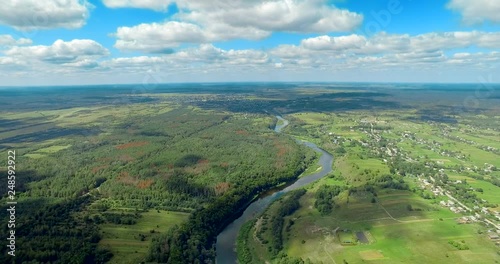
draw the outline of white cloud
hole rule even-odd
[[[184,43],[207,43],[235,39],[243,39],[258,40],[268,37],[274,32],[319,33],[324,33],[344,31],[351,31],[361,24],[363,19],[362,15],[328,5],[326,0],[273,0],[269,1],[225,0],[206,1],[198,0],[180,0],[175,1],[180,11],[173,18],[179,21],[168,21],[161,23],[142,24],[132,27],[119,27],[115,35],[117,38],[116,47],[123,50],[136,50],[150,52],[156,52],[170,49]],[[114,0],[115,5],[141,7],[134,1],[122,1]],[[150,1],[152,7],[162,3],[166,5],[168,1]]]
[[[91,69],[99,67],[99,63],[95,60],[91,59],[83,59],[78,61],[67,63],[63,66],[66,66],[83,69]]]
[[[485,21],[490,21],[500,23],[500,1],[496,0],[451,0],[447,6],[451,9],[461,13],[463,17],[464,23],[472,24],[481,23]]]
[[[0,23],[14,28],[18,30],[33,30],[40,29],[63,28],[80,28],[85,24],[90,12],[92,5],[85,0],[46,0],[42,1],[38,0],[3,0],[0,6]]]
[[[406,34],[401,35],[382,32],[368,39],[363,36],[357,35],[341,36],[337,37],[325,36],[314,37],[303,40],[298,48],[301,48],[314,51],[328,51],[347,54],[373,54],[411,52],[417,51],[422,52],[430,52],[438,50],[448,50],[458,48],[467,48],[473,46],[494,49],[500,48],[500,32],[484,32],[472,31],[470,32],[457,32],[435,33],[430,33],[413,36]]]
[[[108,55],[109,51],[101,45],[93,40],[83,39],[77,39],[67,42],[60,40],[55,41],[52,45],[48,46],[41,45],[35,46],[21,47],[15,46],[4,52],[8,57],[21,58],[30,61],[40,61],[53,64],[57,64],[74,63],[88,59],[104,57]]]
[[[24,45],[28,45],[32,44],[32,41],[29,39],[25,38],[15,39],[10,35],[0,35],[0,46],[7,46]]]
[[[178,68],[192,67],[196,65],[199,67],[204,65],[208,67],[253,67],[261,65],[271,65],[271,60],[268,54],[262,51],[250,50],[224,50],[216,47],[210,44],[201,44],[199,47],[186,49],[176,53],[158,56],[142,56],[123,58],[116,58],[103,62],[102,66],[112,69],[121,68],[132,70],[140,70],[145,71],[156,65],[168,66],[169,70],[174,70]]]
[[[110,8],[117,8],[130,7],[137,8],[150,9],[154,10],[159,11],[167,10],[169,5],[173,1],[165,0],[103,0],[104,5],[105,5]]]
[[[210,44],[201,44],[199,48],[189,49],[173,54],[167,57],[179,63],[194,62],[200,62],[208,64],[231,65],[239,65],[244,66],[264,64],[269,63],[270,59],[265,52],[254,50],[224,50],[216,47]]]
[[[153,68],[159,65],[165,67],[168,65],[174,65],[164,57],[156,56],[138,56],[136,57],[128,57],[114,58],[103,62],[99,65],[107,71],[112,71],[120,73],[128,72],[131,73],[144,73],[149,71]]]
[[[207,41],[207,37],[199,27],[193,24],[180,22],[171,21],[171,22],[162,23],[142,24],[132,27],[119,27],[115,35],[117,39],[115,46],[116,48],[124,50],[139,50],[162,53],[183,43],[202,43]]]
[[[447,62],[451,64],[467,66],[472,65],[478,63],[487,63],[493,65],[493,63],[499,63],[500,61],[500,52],[496,52],[484,53],[481,52],[477,53],[468,53],[464,52],[466,53],[456,53],[451,56]]]
[[[178,1],[180,8],[184,7],[190,11],[179,14],[179,17],[188,21],[194,21],[209,26],[213,23],[222,23],[235,28],[253,28],[271,32],[276,31],[318,33],[324,33],[342,31],[350,31],[360,25],[364,17],[356,13],[340,9],[327,5],[327,1],[321,0],[306,1],[304,0],[282,0],[260,1],[232,0],[202,1],[185,0],[187,1]]]
[[[411,38],[411,43],[414,48],[418,48],[430,50],[435,49],[442,49],[463,48],[471,46],[475,46],[483,48],[500,48],[500,32],[484,32],[473,31],[469,32],[458,32],[436,33],[432,33],[420,35],[413,38]]]
[[[365,37],[353,34],[354,35],[334,37],[326,36],[318,36],[320,37],[306,39],[301,42],[302,46],[308,49],[317,50],[343,50],[356,48],[360,48],[366,45],[366,41],[367,41]]]
[[[381,71],[397,72],[411,78],[428,74],[434,76],[438,73],[466,72],[470,76],[486,70],[498,71],[500,67],[500,54],[497,50],[500,46],[500,33],[476,32],[429,33],[416,36],[381,33],[371,37],[366,37],[352,34],[343,36],[323,36],[305,39],[298,45],[282,45],[270,50],[247,49],[243,50],[223,49],[210,44],[202,44],[175,52],[146,56],[106,58],[110,52],[94,40],[78,40],[66,41],[58,40],[51,45],[24,46],[5,46],[6,50],[0,52],[0,75],[7,76],[16,74],[25,78],[40,78],[50,80],[57,80],[71,76],[93,82],[99,76],[100,80],[124,82],[141,82],[145,79],[149,82],[151,78],[158,82],[183,81],[203,81],[210,77],[210,81],[245,80],[276,80],[274,76],[281,76],[279,80],[332,80],[329,76],[360,76],[359,72],[379,79]],[[9,45],[20,41],[4,35],[0,39]],[[492,49],[492,52],[476,52],[469,46],[475,46]],[[385,75],[386,81],[393,80],[392,75]],[[454,54],[454,49],[465,49]],[[145,30],[144,37],[149,36]]]
[[[17,60],[13,58],[7,57],[0,57],[0,66],[8,65],[6,66],[15,65],[25,65],[22,60]]]
[[[498,57],[495,52],[491,53],[472,53],[466,60],[453,56],[447,56],[446,53],[455,49],[467,49],[471,47],[477,47],[489,49],[500,49],[500,33],[494,32],[483,32],[473,31],[467,32],[431,33],[412,36],[405,34],[388,34],[383,32],[368,38],[359,35],[333,36],[320,36],[302,40],[300,45],[281,45],[269,51],[271,58],[290,66],[299,67],[303,69],[309,67],[327,69],[334,71],[345,69],[380,69],[398,67],[409,69],[435,69],[441,67],[443,63],[457,65],[468,65],[474,68],[482,67],[482,64],[490,64],[497,61],[488,56]]]
[[[16,40],[10,35],[0,35],[0,46],[11,46],[16,44]]]
[[[223,69],[230,73],[243,69],[258,69],[264,72],[279,68],[294,70],[314,69],[336,71],[344,69],[385,69],[397,67],[408,69],[437,69],[445,64],[477,66],[486,62],[497,62],[499,52],[483,53],[458,53],[454,55],[446,55],[446,51],[473,46],[496,48],[500,47],[500,34],[483,32],[451,32],[439,34],[433,33],[412,36],[381,33],[371,38],[355,35],[351,35],[331,37],[327,36],[305,39],[298,46],[290,45],[283,45],[267,51],[250,49],[244,50],[225,50],[210,44],[202,44],[195,48],[188,48],[174,53],[157,56],[144,56],[128,58],[118,58],[107,61],[102,64],[111,69],[119,67],[134,72],[145,72],[156,66],[165,68],[169,72],[183,71],[195,74],[212,69]]]

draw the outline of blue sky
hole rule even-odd
[[[336,81],[417,82],[476,82],[485,76],[500,76],[500,0],[439,0],[427,1],[405,0],[333,0],[271,0],[267,1],[229,0],[68,0],[26,1],[5,0],[0,10],[0,85],[42,85],[156,82],[259,81]]]

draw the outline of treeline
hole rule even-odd
[[[271,204],[262,215],[261,227],[256,230],[256,236],[263,245],[267,245],[268,252],[273,259],[279,263],[304,263],[302,262],[294,262],[301,260],[289,258],[288,256],[281,251],[283,248],[283,240],[284,232],[289,232],[294,223],[292,219],[285,219],[285,217],[293,214],[300,206],[299,199],[306,193],[306,189],[299,189],[290,192]],[[251,231],[257,220],[253,220],[244,224],[238,236],[238,259],[239,263],[248,264],[257,262],[253,258],[251,253],[253,249],[248,247],[247,242],[250,236]]]
[[[393,161],[389,162],[390,172],[392,174],[398,174],[403,176],[412,175],[429,174],[433,174],[435,173],[432,168],[428,167],[425,166],[425,164],[416,162],[409,162],[404,160],[400,158],[398,158]]]
[[[498,187],[500,187],[500,179],[497,178],[493,176],[491,177],[487,177],[485,178],[484,176],[480,175],[468,174],[469,177],[489,182],[494,185]]]
[[[300,197],[306,193],[306,189],[301,189],[290,192],[286,197],[279,201],[279,206],[275,214],[273,214],[270,220],[270,230],[272,238],[269,245],[270,253],[275,257],[283,248],[283,230],[285,221],[284,217],[293,214],[300,206],[299,201]]]
[[[153,240],[148,260],[149,261],[164,263],[213,263],[215,256],[214,244],[216,236],[226,225],[230,223],[237,212],[241,210],[262,190],[266,190],[274,186],[264,179],[261,179],[259,184],[249,182],[248,185],[241,185],[241,187],[236,188],[220,197],[206,207],[199,209],[192,214],[187,222],[177,228],[173,229],[168,233]],[[290,201],[290,204],[286,203],[280,214],[290,213],[298,207],[298,201],[294,202]],[[299,166],[295,173],[281,180],[291,180],[299,176],[306,166]],[[304,193],[297,192],[297,196]]]
[[[237,241],[237,248],[238,262],[242,264],[250,264],[254,262],[253,259],[251,251],[247,242],[250,235],[253,227],[257,221],[258,220],[254,219],[243,224],[238,234]]]
[[[97,249],[97,244],[100,239],[100,237],[97,225],[89,219],[85,220],[77,216],[79,215],[91,201],[91,196],[87,196],[54,204],[46,204],[43,202],[32,201],[20,202],[18,207],[15,231],[16,241],[16,257],[9,256],[6,251],[7,247],[4,248],[0,257],[0,263],[59,263],[63,264],[72,263],[104,263],[112,257],[112,253],[104,249]],[[8,231],[6,224],[3,228],[5,235]]]
[[[215,252],[213,245],[216,236],[228,221],[233,214],[245,206],[247,202],[251,200],[253,195],[249,188],[241,188],[219,197],[205,208],[199,209],[191,214],[188,221],[180,226],[171,230],[166,234],[153,239],[148,260],[149,261],[163,263],[212,263],[215,256]]]
[[[380,178],[374,179],[368,181],[364,184],[359,186],[352,186],[347,189],[349,195],[358,192],[369,192],[376,196],[377,196],[376,189],[387,189],[406,190],[410,190],[409,186],[404,180],[401,176],[394,175],[390,175],[386,174],[381,176]]]
[[[288,254],[282,252],[276,257],[273,263],[280,264],[313,264],[313,263],[310,259],[306,259],[305,262],[303,259],[296,257],[291,257],[287,255]]]
[[[92,219],[95,223],[96,222],[100,223],[105,222],[122,225],[132,225],[136,224],[138,219],[142,217],[139,213],[133,214],[128,214],[123,213],[123,212],[119,214],[117,213],[111,213],[107,212],[105,213],[101,213],[102,217],[98,214],[94,215]]]
[[[335,205],[335,203],[333,199],[335,197],[339,194],[344,190],[344,187],[338,186],[321,185],[317,191],[316,190],[315,196],[316,202],[315,200],[314,206],[321,214],[322,215],[326,215],[332,212],[333,209]]]
[[[367,185],[371,185],[380,188],[384,188],[402,190],[409,190],[409,186],[404,180],[401,176],[392,175],[386,174],[376,179],[369,181]]]

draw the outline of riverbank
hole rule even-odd
[[[322,155],[317,162],[322,168],[320,171],[305,177],[302,177],[298,179],[293,183],[280,190],[270,193],[266,197],[261,197],[250,204],[245,210],[242,215],[227,226],[217,237],[216,250],[217,254],[216,259],[216,263],[222,264],[237,263],[237,254],[235,250],[237,237],[240,230],[244,223],[253,219],[259,215],[274,201],[286,193],[304,186],[321,178],[329,174],[332,170],[333,156],[327,152],[321,149],[314,144],[309,142],[301,142],[305,145],[311,148]],[[276,117],[284,123],[276,126],[275,131],[279,133],[290,123],[285,119],[279,116]]]

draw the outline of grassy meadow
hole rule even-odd
[[[138,222],[132,225],[119,225],[106,223],[100,226],[101,228],[102,239],[99,243],[100,247],[110,249],[114,256],[109,263],[126,264],[139,263],[146,257],[149,252],[149,245],[152,238],[157,236],[174,226],[178,225],[187,220],[188,214],[186,213],[158,210],[149,210],[151,211],[141,213]],[[142,239],[140,235],[145,235]]]

